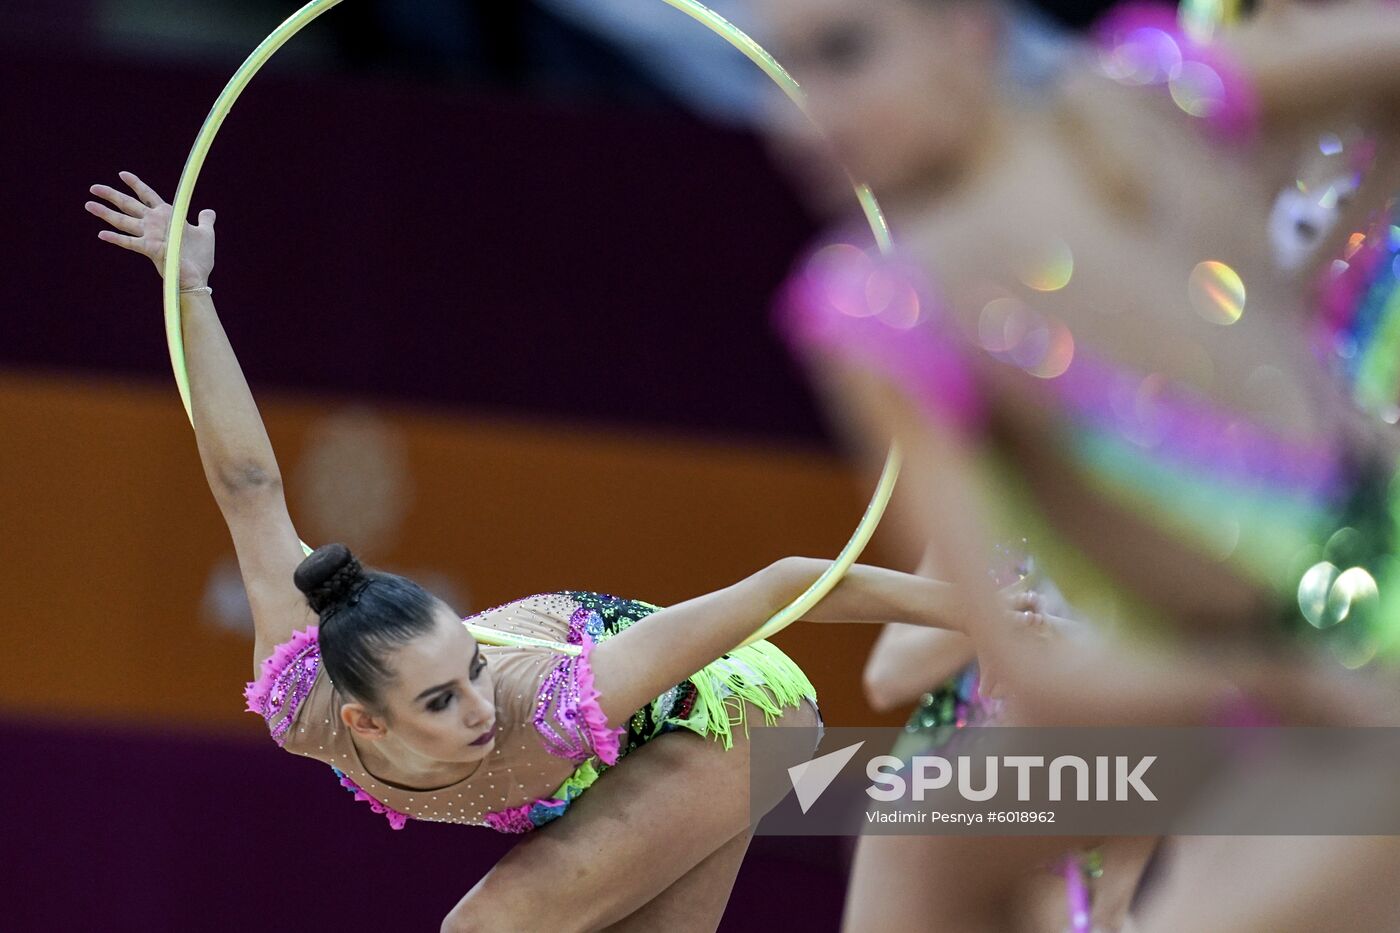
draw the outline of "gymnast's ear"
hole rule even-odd
[[[351,732],[362,738],[373,740],[382,739],[387,732],[384,720],[372,712],[365,706],[359,702],[351,701],[342,705],[340,712],[340,717],[342,721]]]

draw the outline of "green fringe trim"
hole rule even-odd
[[[766,724],[772,725],[787,707],[798,707],[804,699],[816,700],[816,690],[799,666],[778,648],[764,639],[729,653],[703,668],[690,679],[697,691],[696,701],[687,717],[667,719],[668,723],[721,740],[726,750],[733,747],[734,728],[741,726],[748,737],[748,703],[763,711]]]
[[[602,773],[599,769],[608,770],[595,758],[590,758],[578,766],[575,770],[555,791],[551,796],[556,799],[570,802],[595,783]]]
[[[747,702],[762,710],[767,724],[772,725],[786,707],[797,707],[805,698],[816,702],[816,690],[797,664],[770,642],[761,640],[726,655],[697,672],[690,680],[696,686],[696,700],[687,717],[669,717],[662,722],[722,741],[726,750],[733,748],[733,728],[741,725],[748,736]],[[552,816],[537,821],[537,826],[556,818],[576,798],[594,784],[609,767],[594,757],[580,764],[550,796],[564,803]]]

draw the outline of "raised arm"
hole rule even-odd
[[[256,626],[255,666],[296,629],[313,623],[316,619],[293,582],[293,573],[303,554],[286,507],[281,476],[270,442],[250,390],[219,319],[207,287],[215,256],[214,211],[201,211],[198,225],[187,225],[180,265],[181,312],[196,440],[207,480],[232,536]],[[136,197],[101,184],[89,190],[112,206],[89,200],[85,209],[112,226],[97,235],[105,242],[145,255],[162,271],[173,209],[152,189],[129,171],[119,175]]]
[[[1236,57],[1252,83],[1264,117],[1273,120],[1307,119],[1327,109],[1368,104],[1390,106],[1400,101],[1400,9],[1392,3],[1368,2],[1318,4],[1280,3],[1228,33],[1221,41]]]

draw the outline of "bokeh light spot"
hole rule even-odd
[[[1072,278],[1074,267],[1073,253],[1067,243],[1061,240],[1056,240],[1022,265],[1016,274],[1022,283],[1034,290],[1044,292],[1057,291],[1067,286]]]
[[[856,246],[846,243],[838,243],[824,247],[815,253],[810,261],[810,269],[816,282],[820,282],[826,299],[838,312],[854,317],[868,317],[878,312],[871,307],[867,293],[867,284],[874,270],[874,264],[870,256]]]
[[[1075,347],[1072,333],[1065,324],[1057,320],[1048,320],[1047,327],[1049,338],[1043,356],[1039,362],[1026,368],[1029,373],[1043,379],[1052,379],[1062,375],[1068,370],[1073,360]]]
[[[1233,268],[1222,262],[1212,260],[1198,263],[1189,277],[1188,290],[1192,306],[1203,319],[1215,324],[1228,325],[1236,323],[1243,314],[1246,300],[1246,291],[1243,281]]]
[[[1332,586],[1340,574],[1339,568],[1329,562],[1324,561],[1315,564],[1306,571],[1300,581],[1298,589],[1298,601],[1300,610],[1308,622],[1318,628],[1324,628],[1335,623],[1327,621],[1327,611],[1328,599]]]
[[[920,318],[920,303],[918,294],[912,285],[889,269],[876,268],[867,279],[865,287],[866,303],[886,324],[901,329],[911,329]]]
[[[1217,72],[1202,62],[1190,61],[1182,64],[1177,75],[1169,80],[1169,91],[1172,99],[1181,110],[1191,116],[1204,118],[1216,113],[1225,102],[1225,85]]]
[[[1161,29],[1146,27],[1130,31],[1116,45],[1102,53],[1100,60],[1105,73],[1118,82],[1131,85],[1151,85],[1164,83],[1179,73],[1182,63],[1182,53],[1174,37]]]
[[[981,346],[990,353],[1006,353],[1015,348],[1025,337],[1032,324],[1030,313],[1023,303],[1013,298],[1003,297],[987,302],[978,317],[978,339]]]
[[[1361,567],[1351,567],[1340,574],[1329,590],[1326,609],[1329,619],[1335,619],[1335,624],[1373,609],[1379,600],[1378,586],[1370,573]]]

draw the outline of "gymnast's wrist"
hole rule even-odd
[[[181,282],[179,289],[180,297],[200,295],[208,296],[212,297],[213,289],[205,281],[203,282],[188,284]]]

